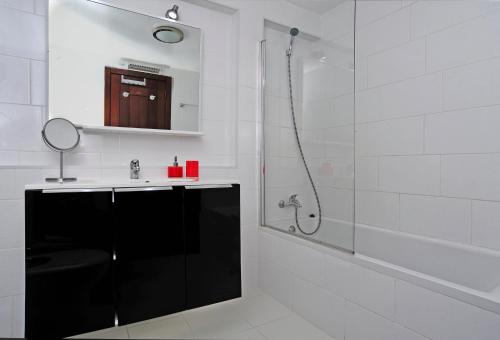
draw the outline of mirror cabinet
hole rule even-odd
[[[60,117],[68,119],[80,127],[107,130],[165,131],[171,133],[176,131],[194,134],[201,132],[200,92],[201,56],[202,33],[200,29],[164,18],[142,14],[94,1],[49,0],[49,118]]]

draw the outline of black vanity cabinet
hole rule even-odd
[[[56,190],[50,191],[34,190],[26,191],[26,280],[25,337],[30,338],[60,338],[114,326],[114,305],[111,269],[113,242],[111,213],[112,201],[112,191],[110,190],[87,192],[83,190]]]
[[[205,185],[121,188],[26,190],[26,271],[25,338],[61,338],[85,333],[118,325],[124,325],[226,300],[241,297],[240,232],[240,204],[239,184]]]
[[[120,325],[136,322],[161,316],[184,310],[186,305],[185,284],[185,246],[182,216],[182,187],[159,187],[157,188],[129,188],[115,189],[114,208],[114,214],[116,229],[116,291],[118,320]]]
[[[194,308],[234,298],[241,297],[241,271],[240,248],[240,200],[239,185],[227,185],[187,186],[184,192],[184,221],[186,232],[186,252],[187,308]]]

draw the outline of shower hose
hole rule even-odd
[[[292,120],[298,147],[305,169],[315,197],[318,209],[318,221],[316,226],[314,230],[310,232],[304,231],[300,225],[298,215],[298,208],[299,207],[295,206],[295,219],[297,227],[302,233],[309,236],[314,234],[318,232],[321,226],[322,218],[322,214],[320,201],[319,196],[317,192],[315,184],[308,166],[307,162],[305,158],[297,128],[294,106],[293,95],[292,79],[291,70],[291,53],[287,54],[288,64],[288,73],[289,87],[290,103]]]

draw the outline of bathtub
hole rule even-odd
[[[349,245],[352,228],[352,223],[326,218],[315,243],[300,235],[296,235],[270,228],[265,228],[269,232],[286,239],[318,250],[322,252],[392,277],[403,280],[481,308],[500,314],[500,252],[477,247],[432,239],[394,231],[357,224],[355,231],[355,254],[324,246],[328,243],[336,244],[344,236],[345,246]]]
[[[357,224],[355,232],[355,245],[356,255],[352,257],[354,262],[394,277],[402,279],[443,294],[496,313],[500,313],[500,252],[472,246],[431,239]]]

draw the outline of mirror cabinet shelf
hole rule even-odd
[[[151,129],[138,128],[116,127],[105,126],[83,125],[80,124],[75,126],[84,132],[93,133],[109,133],[132,134],[141,134],[158,135],[181,136],[185,136],[200,137],[204,135],[204,133],[200,131],[169,130]]]

